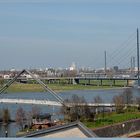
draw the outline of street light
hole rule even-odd
[[[6,129],[5,133],[5,137],[8,137],[8,131]]]
[[[125,124],[123,122],[122,126],[123,130],[123,136],[124,134],[124,130]]]

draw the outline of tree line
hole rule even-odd
[[[37,106],[33,106],[30,112],[29,110],[28,112],[26,111],[21,107],[18,108],[15,115],[15,120],[11,120],[10,113],[9,109],[8,108],[0,110],[0,121],[3,125],[4,124],[8,125],[9,123],[14,121],[14,123],[15,121],[20,130],[24,130],[26,128],[31,128],[32,124],[32,121],[33,117],[34,117],[40,114],[41,112],[40,108]]]
[[[125,89],[124,89],[123,93],[115,96],[113,97],[112,102],[113,104],[114,102],[115,106],[114,110],[107,110],[107,107],[89,107],[87,104],[87,102],[84,97],[81,97],[77,95],[73,95],[70,99],[66,99],[65,101],[66,103],[70,103],[72,107],[62,107],[61,112],[64,114],[65,120],[70,121],[80,120],[83,121],[94,121],[96,116],[98,116],[95,114],[102,114],[103,119],[104,118],[105,112],[114,111],[119,114],[119,113],[123,113],[127,111],[131,111],[132,107],[131,108],[130,104],[138,104],[138,108],[137,108],[140,112],[140,97],[138,97],[134,98],[133,95],[132,90],[131,88],[127,88]],[[104,103],[104,100],[100,97],[102,96],[97,96],[93,98],[92,103]],[[81,103],[86,105],[82,106],[81,106],[77,104],[81,104]]]

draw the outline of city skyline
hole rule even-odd
[[[68,67],[74,61],[78,67],[84,67],[99,68],[104,67],[104,51],[111,53],[115,50],[119,49],[119,47],[122,43],[128,39],[130,35],[135,34],[137,26],[139,28],[140,22],[139,16],[140,8],[139,10],[140,2],[137,0],[132,1],[128,0],[124,0],[120,1],[114,0],[113,2],[110,0],[101,1],[93,0],[81,0],[83,1],[75,0],[69,1],[59,0],[60,1],[52,0],[46,0],[37,1],[39,0],[19,1],[15,0],[11,1],[7,0],[1,0],[0,3],[0,58],[1,62],[0,65],[0,69],[20,68],[20,69],[24,68],[53,67]],[[136,47],[135,39],[134,38],[132,44],[130,44],[130,48]],[[107,58],[107,62],[109,61]]]

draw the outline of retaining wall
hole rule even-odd
[[[136,131],[140,130],[140,119],[136,119],[128,121],[121,123],[119,123],[115,125],[112,125],[100,128],[94,129],[93,130],[93,131],[97,136],[102,137],[119,137],[125,134],[131,133]]]

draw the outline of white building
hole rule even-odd
[[[70,71],[76,70],[76,66],[74,62],[73,62],[71,66],[69,68]]]
[[[6,74],[7,75],[3,75],[4,80],[5,79],[9,79],[10,77],[10,75]]]
[[[31,75],[27,74],[23,74],[22,77],[29,79],[33,78],[32,77]],[[39,76],[40,75],[34,74],[33,74],[37,79]]]

